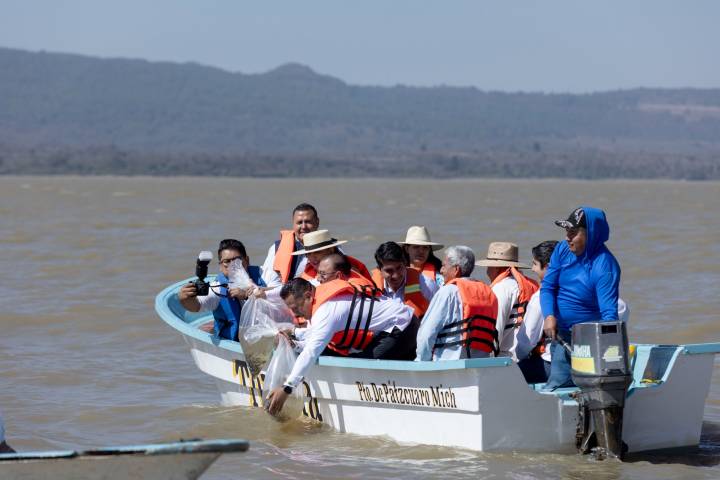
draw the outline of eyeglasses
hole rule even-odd
[[[237,256],[232,258],[220,260],[219,263],[226,267],[230,265],[233,261],[238,260],[243,260],[243,257],[241,256]]]
[[[318,272],[317,275],[318,279],[320,279],[324,280],[333,275],[337,273],[337,269],[336,271],[326,272]]]

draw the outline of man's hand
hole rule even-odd
[[[289,328],[287,329],[283,329],[279,330],[275,337],[275,343],[274,341],[275,346],[277,346],[279,342],[281,337],[285,337],[285,338],[289,343],[292,346],[294,346],[293,334],[294,328]]]
[[[201,307],[197,297],[197,289],[194,283],[191,282],[182,286],[178,293],[178,298],[182,306],[187,310],[193,312],[199,312]]]
[[[194,283],[190,282],[182,286],[178,293],[178,298],[181,302],[188,299],[197,297],[197,291],[196,287]]]
[[[247,299],[248,297],[247,290],[239,288],[233,288],[228,290],[228,296],[237,300],[242,301]]]
[[[282,410],[283,406],[289,395],[284,391],[283,386],[280,386],[271,391],[268,397],[268,403],[266,408],[269,413],[274,416],[278,414]]]
[[[543,328],[545,335],[549,338],[554,341],[557,339],[557,319],[552,315],[550,315],[545,318]]]
[[[252,295],[256,298],[266,299],[267,297],[266,292],[265,294],[266,288],[257,287],[253,287],[252,290]]]

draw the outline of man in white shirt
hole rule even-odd
[[[303,238],[306,233],[316,231],[319,227],[319,219],[316,208],[306,202],[295,207],[292,214],[292,230],[281,231],[281,238],[273,243],[269,248],[266,259],[262,266],[262,274],[265,284],[270,288],[278,287],[293,278],[298,277],[303,273],[307,261],[304,255],[291,255],[292,253],[303,249]]]
[[[435,292],[439,288],[435,282],[415,269],[409,268],[409,260],[405,251],[400,245],[394,242],[385,242],[379,246],[374,255],[378,267],[371,272],[373,283],[388,297],[413,308],[416,316],[423,317]]]
[[[346,281],[337,279],[315,287],[304,279],[296,278],[284,285],[281,291],[282,298],[295,315],[310,318],[310,327],[303,329],[295,329],[295,346],[301,351],[285,384],[270,393],[268,411],[273,415],[279,412],[288,396],[300,385],[304,377],[320,355],[328,348],[341,355],[363,358],[386,359],[408,359],[414,351],[418,321],[413,315],[411,308],[385,298],[362,295]]]
[[[499,341],[500,355],[508,355],[513,344],[517,328],[521,325],[527,303],[532,295],[539,289],[538,283],[525,277],[518,269],[530,268],[518,261],[519,252],[516,244],[508,242],[493,242],[489,245],[486,259],[475,262],[475,266],[483,266],[487,267],[486,273],[491,282],[491,287],[497,298],[498,304],[498,311],[496,325]]]
[[[498,305],[492,290],[485,283],[469,278],[474,268],[475,257],[472,250],[465,246],[451,246],[446,249],[441,269],[445,283],[435,294],[426,312],[418,331],[416,361],[441,360],[450,360],[486,357],[497,351],[497,334],[495,327]]]

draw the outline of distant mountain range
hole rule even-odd
[[[358,174],[418,175],[418,166],[440,165],[443,175],[631,177],[646,176],[697,178],[720,178],[720,89],[638,89],[581,95],[487,92],[472,88],[440,87],[426,88],[353,86],[299,64],[288,64],[263,74],[247,75],[194,64],[157,63],[140,60],[102,59],[67,54],[37,53],[0,48],[0,173],[198,173],[188,169],[197,159],[235,174],[264,175],[316,175],[341,175],[354,160],[377,166],[377,170],[359,168]],[[267,161],[283,167],[267,167]]]

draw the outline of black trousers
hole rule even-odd
[[[390,332],[380,332],[374,336],[368,347],[361,352],[350,354],[349,357],[356,358],[400,360],[414,360],[416,356],[416,346],[417,332],[421,321],[414,315],[409,325],[403,331],[396,327]],[[332,350],[326,348],[321,355],[327,356],[343,356]]]

